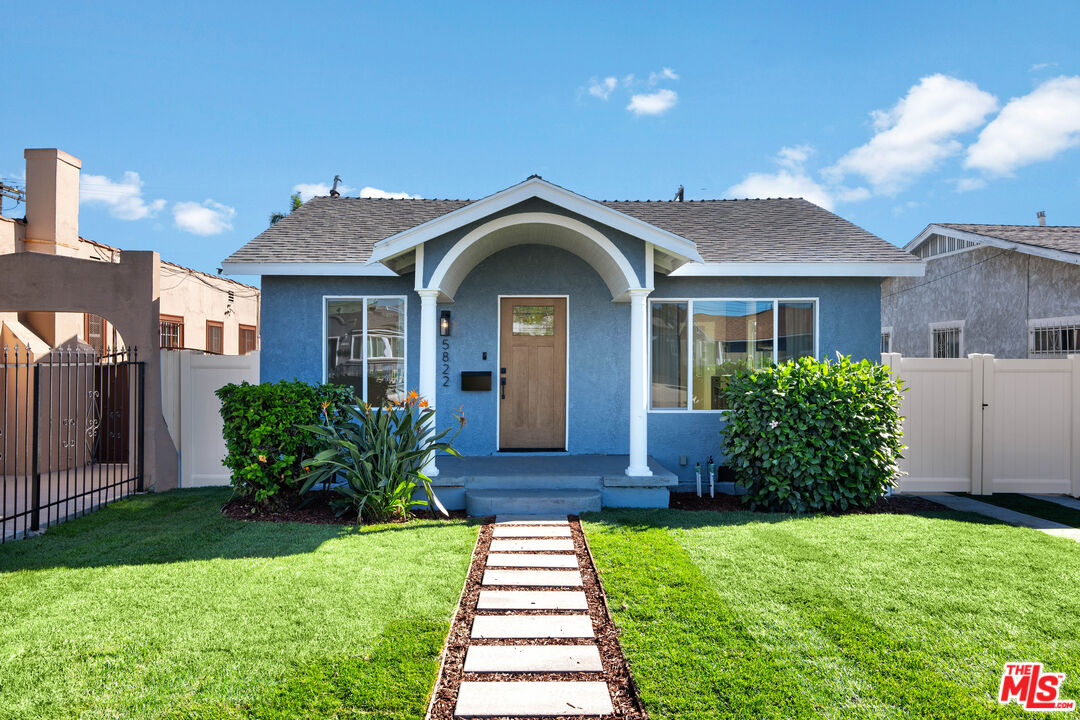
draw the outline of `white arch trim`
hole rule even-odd
[[[591,226],[572,218],[552,213],[532,212],[504,216],[486,223],[470,232],[453,245],[437,266],[426,288],[441,290],[443,294],[452,299],[467,274],[487,257],[503,249],[519,244],[530,243],[552,245],[573,253],[587,262],[601,275],[614,299],[623,301],[628,290],[642,287],[630,262],[611,240]],[[571,232],[531,233],[528,226],[554,226]],[[522,233],[495,235],[500,231],[516,227],[522,229]],[[581,242],[582,237],[591,242]]]

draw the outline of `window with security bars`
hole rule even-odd
[[[240,325],[238,341],[239,354],[244,355],[256,350],[256,329],[254,326]]]
[[[99,356],[105,355],[106,347],[106,321],[100,316],[89,312],[85,317],[85,339],[86,343],[92,346]]]
[[[962,328],[958,327],[939,327],[937,328],[932,328],[931,334],[932,346],[932,356],[935,358],[961,358],[962,332]]]
[[[160,347],[164,349],[182,349],[184,346],[184,321],[182,317],[176,316],[160,315]]]
[[[1055,320],[1032,321],[1029,330],[1029,358],[1064,358],[1071,354],[1080,354],[1080,317]]]
[[[214,354],[223,354],[223,345],[224,331],[222,322],[212,321],[207,321],[206,326],[206,352]]]

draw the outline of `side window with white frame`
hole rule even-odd
[[[881,339],[880,352],[884,354],[892,352],[892,344],[893,328],[890,326],[881,328]]]
[[[696,298],[692,299],[657,299],[650,302],[651,343],[650,348],[650,408],[655,410],[712,411],[725,409],[723,393],[732,375],[741,367],[755,368],[800,357],[817,357],[817,299],[718,299]]]
[[[932,358],[964,358],[964,340],[963,335],[964,321],[947,321],[930,324],[930,334],[931,354]]]
[[[406,390],[406,297],[365,297],[326,298],[326,359],[324,377],[327,382],[350,386],[358,397],[369,403],[378,405],[404,400]]]
[[[1072,354],[1080,354],[1080,316],[1055,318],[1033,319],[1028,321],[1029,339],[1029,358],[1065,358]]]

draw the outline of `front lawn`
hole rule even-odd
[[[135,497],[49,531],[44,537],[0,545],[0,719],[99,718],[241,719],[270,718],[422,718],[437,672],[440,652],[468,567],[478,528],[472,523],[423,521],[368,527],[239,522],[219,514],[229,490],[186,490]]]
[[[1024,716],[1018,706],[999,707],[996,694],[1004,662],[1018,660],[1043,661],[1046,672],[1067,672],[1062,698],[1080,698],[1080,543],[987,521],[982,517],[960,514],[819,516],[802,518],[748,513],[621,510],[588,515],[583,524],[646,709],[653,718],[967,718]]]

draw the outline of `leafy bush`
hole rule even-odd
[[[864,360],[859,363],[838,355],[836,363],[805,358],[754,371],[741,369],[726,388],[726,399],[731,411],[721,432],[726,456],[737,481],[748,490],[743,500],[755,509],[799,513],[870,506],[894,484],[903,446],[900,410],[902,383],[892,378],[887,367]]]
[[[311,469],[301,489],[305,494],[319,483],[327,484],[338,479],[345,480],[333,487],[342,497],[330,503],[338,510],[339,516],[350,510],[356,511],[359,519],[374,521],[406,516],[413,507],[431,505],[446,515],[445,509],[432,491],[430,479],[421,471],[430,458],[441,452],[459,455],[450,445],[466,422],[463,414],[456,415],[458,426],[449,440],[443,440],[450,432],[450,427],[438,433],[434,426],[435,411],[413,391],[404,401],[373,408],[357,399],[355,406],[348,407],[341,422],[335,423],[327,416],[323,425],[302,427],[318,437],[326,448],[307,463]],[[427,500],[413,499],[417,483],[422,484]]]
[[[223,464],[232,471],[232,485],[239,494],[266,503],[272,499],[279,503],[288,503],[296,498],[303,473],[302,460],[318,452],[317,437],[299,429],[299,425],[316,423],[325,418],[337,418],[353,399],[351,388],[328,384],[314,385],[298,381],[255,384],[246,383],[226,385],[215,392],[222,402],[221,412],[227,453]]]

